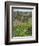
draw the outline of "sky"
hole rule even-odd
[[[13,9],[13,11],[17,11],[28,12],[32,12],[32,9]]]

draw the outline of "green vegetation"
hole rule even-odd
[[[22,23],[24,24],[17,25],[14,30],[16,31],[14,31],[15,35],[13,36],[31,36],[32,34],[32,24],[30,23]]]
[[[19,36],[32,36],[32,15],[31,15],[31,12],[29,13],[29,15],[26,15],[26,13],[23,13],[21,12],[21,15],[20,12],[17,12],[15,19],[13,22],[16,22],[13,24],[13,29],[12,29],[12,38],[14,36],[14,37],[17,37],[18,36],[19,37]],[[27,13],[28,14],[28,12]],[[14,25],[16,25],[14,26]],[[24,14],[25,14],[25,15]],[[26,16],[25,15],[26,15]]]

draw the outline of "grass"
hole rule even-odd
[[[14,30],[13,33],[12,32],[13,36],[17,37],[20,36],[32,36],[32,24],[30,23],[23,23],[19,25],[16,25],[15,30],[14,28],[15,32]]]

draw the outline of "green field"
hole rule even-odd
[[[31,36],[32,34],[32,25],[29,23],[22,23],[24,24],[17,25],[14,30],[16,31],[14,31],[15,35],[16,36]]]

